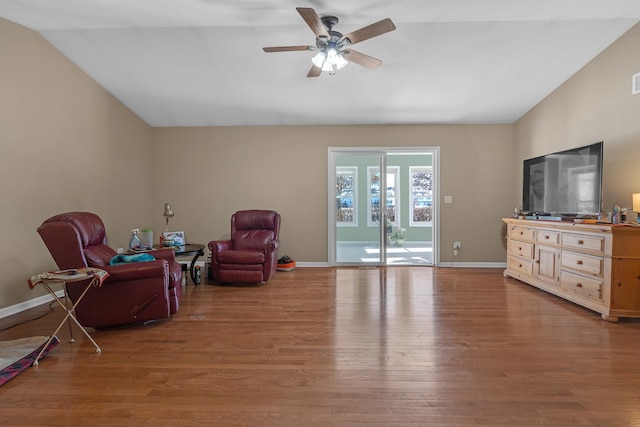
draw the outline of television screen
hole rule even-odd
[[[599,142],[594,144],[525,160],[523,174],[523,199],[522,208],[525,212],[537,214],[555,214],[564,216],[573,215],[599,215],[602,199],[602,164],[603,142]]]

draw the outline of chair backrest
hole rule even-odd
[[[277,212],[270,210],[245,210],[239,211],[232,215],[231,222],[231,238],[234,243],[234,249],[243,250],[247,249],[252,250],[263,250],[267,242],[271,240],[278,240],[279,236],[280,220],[280,216]]]
[[[95,214],[88,212],[70,212],[56,215],[44,221],[42,225],[37,230],[59,268],[64,269],[84,267],[101,267],[108,266],[111,258],[118,254],[106,244],[106,232],[103,221]]]

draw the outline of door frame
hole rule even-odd
[[[360,154],[369,154],[374,155],[382,153],[382,170],[386,171],[388,155],[399,154],[431,154],[433,158],[433,175],[434,179],[433,194],[433,205],[432,234],[433,266],[439,266],[440,262],[439,237],[440,231],[439,211],[440,175],[440,147],[434,146],[418,146],[414,147],[328,147],[328,187],[328,201],[327,205],[328,219],[328,266],[338,266],[344,264],[336,262],[336,222],[335,213],[336,183],[335,179],[336,173],[336,155],[341,154],[353,153]],[[366,263],[361,265],[373,266],[386,265],[386,240],[384,227],[380,227],[380,233],[381,253],[384,248],[384,253],[381,263]],[[381,193],[381,200],[386,200],[386,196]],[[386,173],[380,176],[386,180]],[[381,190],[387,191],[385,186]]]

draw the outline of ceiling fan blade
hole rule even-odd
[[[342,38],[342,40],[349,39],[350,43],[353,44],[358,43],[363,41],[383,34],[397,29],[389,17],[382,20],[345,35]]]
[[[321,19],[317,14],[312,8],[308,8],[298,7],[296,9],[317,37],[323,36],[329,40],[330,36],[327,30],[322,23]]]
[[[314,65],[313,64],[307,75],[307,77],[318,77],[321,75],[322,69]]]
[[[315,46],[303,45],[299,45],[297,46],[289,46],[267,47],[263,47],[264,52],[274,52],[295,51],[302,51],[313,50],[317,48]]]
[[[347,61],[355,63],[362,66],[370,69],[374,69],[378,67],[382,64],[382,61],[378,59],[362,53],[350,49],[348,50],[344,50],[344,57]]]

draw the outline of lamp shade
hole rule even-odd
[[[169,218],[174,216],[174,213],[170,204],[168,203],[166,203],[164,207],[164,210],[163,215],[166,219],[166,226],[165,231],[168,232],[169,220]]]
[[[640,193],[636,193],[632,194],[632,207],[633,211],[640,212]]]
[[[174,213],[170,204],[168,203],[166,203],[164,207],[164,211],[163,216],[168,218],[174,216]]]

